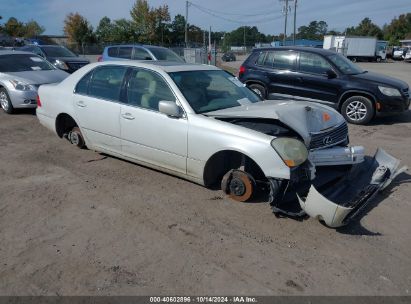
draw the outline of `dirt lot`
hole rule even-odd
[[[85,150],[80,150],[59,139],[40,125],[33,113],[25,112],[11,116],[0,113],[1,184],[0,189],[0,295],[196,295],[240,294],[253,295],[409,295],[411,291],[411,198],[410,175],[404,174],[387,190],[377,197],[361,221],[343,229],[335,230],[324,227],[315,220],[276,219],[265,203],[242,204],[225,199],[221,191],[209,190],[192,183],[124,161]],[[379,145],[411,167],[411,112],[396,117],[379,119],[374,124],[364,127],[350,127],[352,143],[365,145],[368,154],[373,154]],[[411,65],[391,64],[367,64],[367,69],[378,68],[389,74],[403,73],[411,85]]]

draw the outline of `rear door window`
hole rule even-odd
[[[332,69],[331,65],[328,62],[328,61],[319,55],[312,53],[305,52],[301,52],[300,55],[299,64],[299,68],[301,72],[316,74],[326,74],[327,70],[328,70]]]
[[[119,47],[118,56],[116,57],[127,59],[131,59],[133,47]]]
[[[257,65],[263,65],[266,54],[266,52],[261,52],[259,55],[258,59],[257,60]]]
[[[149,53],[145,50],[141,48],[137,47],[135,48],[134,49],[134,58],[132,59],[139,60],[150,60],[152,59]]]
[[[98,98],[115,101],[120,101],[120,94],[123,82],[124,77],[128,67],[118,66],[104,66],[94,70],[92,77],[88,86],[88,95]]]
[[[294,70],[296,66],[296,61],[297,55],[295,52],[289,51],[274,51],[274,59],[273,66],[275,69],[288,70]]]

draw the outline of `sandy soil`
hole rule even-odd
[[[40,125],[33,113],[24,112],[11,116],[0,113],[0,295],[7,295],[220,295],[407,295],[411,293],[411,191],[409,174],[402,174],[392,186],[376,198],[365,217],[348,227],[337,230],[330,229],[311,219],[300,221],[276,218],[265,203],[238,203],[225,199],[221,191],[210,190],[189,182],[118,159],[104,156],[89,150],[79,150],[55,136]],[[396,117],[379,119],[374,124],[364,127],[350,126],[352,143],[365,145],[368,154],[373,154],[377,147],[383,147],[411,167],[411,112]]]

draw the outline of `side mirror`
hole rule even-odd
[[[160,101],[159,104],[159,111],[164,114],[171,117],[180,118],[182,117],[182,111],[180,107],[173,101]]]
[[[326,71],[326,74],[329,79],[336,78],[337,76],[337,75],[333,70],[329,69]]]

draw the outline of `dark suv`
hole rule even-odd
[[[72,52],[64,46],[56,45],[29,45],[19,48],[19,50],[31,52],[36,54],[46,59],[56,67],[69,73],[72,73],[78,69],[90,63],[90,61],[84,57],[80,57],[76,54]]]
[[[331,51],[321,49],[305,47],[281,47],[277,48],[265,48],[255,49],[240,68],[239,79],[260,96],[266,98],[273,93],[278,96],[285,95],[299,96],[312,99],[314,101],[326,104],[339,110],[348,122],[356,124],[366,124],[374,118],[377,113],[390,112],[401,112],[407,110],[410,104],[409,85],[403,81],[382,75],[365,71],[341,55]]]

